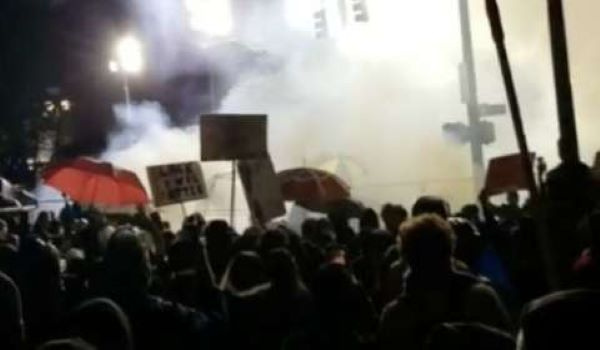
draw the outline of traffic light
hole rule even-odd
[[[453,142],[457,143],[462,144],[468,143],[470,140],[470,136],[469,127],[463,123],[457,122],[453,122],[451,123],[447,123],[443,124],[442,128],[445,136]]]
[[[442,126],[444,133],[444,135],[454,142],[461,144],[477,141],[480,143],[485,145],[493,143],[495,140],[495,127],[493,123],[486,121],[481,121],[472,128],[471,128],[463,123],[457,122],[446,123]]]
[[[367,22],[369,21],[369,17],[367,5],[366,0],[352,0],[352,7],[354,15],[354,20],[357,22]]]
[[[321,9],[315,12],[313,16],[314,17],[315,33],[316,37],[319,38],[323,38],[328,36],[328,32],[327,15],[325,8],[321,8]]]
[[[494,124],[488,121],[480,121],[478,126],[478,135],[482,144],[487,145],[492,143],[495,142],[496,138],[495,132],[495,128]]]

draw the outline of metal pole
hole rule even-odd
[[[187,214],[187,210],[184,202],[180,202],[180,205],[183,217],[183,221],[185,221],[185,219],[186,219],[188,215]]]
[[[459,0],[459,7],[461,28],[462,44],[464,77],[466,80],[466,101],[468,117],[468,125],[472,136],[470,142],[474,184],[476,194],[480,191],[483,185],[484,173],[484,168],[483,145],[477,131],[479,130],[479,120],[480,118],[475,67],[471,33],[468,0]]]
[[[127,73],[124,71],[122,72],[123,80],[123,87],[125,96],[125,100],[127,117],[129,120],[131,117],[131,103],[130,94],[129,81]]]
[[[557,275],[554,268],[553,254],[547,234],[548,231],[545,222],[538,189],[535,180],[532,162],[530,156],[520,110],[519,101],[516,92],[509,60],[504,40],[504,34],[500,15],[496,0],[486,0],[486,6],[491,28],[493,38],[496,45],[497,53],[504,82],[512,120],[521,157],[522,164],[530,194],[530,199],[535,212],[538,226],[537,230],[538,238],[541,247],[543,258],[545,264],[548,281],[551,287],[556,287],[558,284]]]
[[[230,209],[230,226],[234,228],[235,211],[236,189],[237,166],[237,163],[234,159],[231,163],[232,164],[231,179],[231,188]]]
[[[571,84],[566,33],[562,0],[547,0],[550,35],[553,63],[553,68],[555,83],[558,116],[560,136],[567,152],[568,160],[574,162],[579,161],[579,153]]]
[[[215,88],[214,83],[215,85],[214,78],[212,72],[209,72],[208,78],[209,88],[209,101],[210,107],[209,105],[210,112],[216,112],[216,106],[215,99],[216,101],[215,94]]]

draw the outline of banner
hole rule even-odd
[[[248,204],[254,220],[260,224],[264,224],[270,220],[281,216],[285,214],[285,209],[279,181],[277,177],[270,156],[258,159],[238,161],[238,170],[243,186]]]
[[[527,180],[525,172],[523,170],[520,154],[513,154],[490,159],[485,183],[485,189],[488,194],[493,195],[518,190],[527,190],[528,188]],[[535,159],[534,154],[530,153],[531,160]]]
[[[207,198],[207,192],[204,178],[199,162],[185,162],[183,163],[177,163],[151,166],[147,167],[147,172],[150,185],[154,200],[155,206],[161,206],[203,199]]]
[[[201,157],[202,161],[235,160],[261,158],[267,156],[267,115],[217,114],[211,115],[204,115],[200,117]]]

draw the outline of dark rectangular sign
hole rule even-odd
[[[217,114],[205,115],[200,117],[201,141],[201,160],[206,161],[233,160],[240,160],[257,158],[261,158],[267,155],[267,115]]]

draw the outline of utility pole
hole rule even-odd
[[[478,130],[480,123],[480,108],[478,100],[476,76],[472,43],[472,39],[469,13],[468,0],[459,0],[460,21],[461,29],[462,43],[463,61],[460,67],[463,97],[463,103],[467,105],[468,123],[468,127],[470,131]],[[481,138],[477,137],[477,133],[472,132],[470,139],[471,156],[473,169],[473,176],[475,189],[475,193],[479,192],[483,186],[484,170],[483,144]]]
[[[452,122],[443,124],[442,128],[444,132],[460,142],[470,144],[473,174],[474,193],[479,193],[483,187],[485,169],[483,149],[483,145],[492,144],[495,140],[495,128],[493,123],[488,121],[482,121],[483,118],[506,114],[506,105],[502,104],[478,103],[477,83],[472,43],[469,13],[468,0],[458,0],[461,29],[463,60],[459,66],[459,73],[461,92],[461,100],[467,107],[468,121],[467,125],[461,122]]]
[[[568,154],[569,161],[579,161],[579,156],[575,116],[573,103],[572,92],[570,77],[568,53],[563,7],[562,0],[547,0],[548,10],[548,15],[553,63],[553,67],[555,83],[560,136]]]

